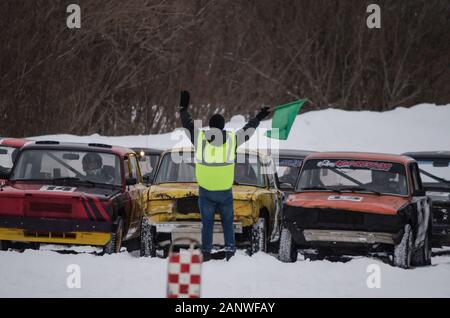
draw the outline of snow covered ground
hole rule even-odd
[[[274,256],[261,253],[250,257],[241,251],[229,262],[222,260],[213,260],[203,265],[202,297],[253,297],[257,298],[272,297],[450,297],[450,254],[433,258],[433,266],[409,270],[394,268],[376,259],[360,257],[345,263],[324,261],[301,261],[291,264],[280,263]],[[127,252],[118,255],[98,256],[88,254],[64,255],[49,251],[36,251],[28,250],[23,253],[13,252],[0,252],[0,297],[165,297],[167,260],[161,259],[138,258]],[[66,284],[69,275],[66,271],[70,264],[79,265],[81,270],[81,289],[69,289]],[[380,289],[368,288],[366,282],[371,274],[366,271],[371,263],[380,266]]]
[[[204,265],[202,291],[204,297],[421,297],[450,297],[450,252],[441,252],[433,258],[433,266],[411,270],[404,270],[392,267],[376,259],[364,257],[355,258],[348,262],[302,261],[292,264],[281,263],[274,256],[261,253],[250,258],[241,250],[230,262],[212,261]],[[117,255],[99,256],[84,253],[76,254],[61,254],[46,250],[33,251],[29,250],[22,253],[12,251],[0,252],[0,297],[165,297],[167,260],[138,258],[126,252]],[[410,109],[400,108],[385,113],[365,112],[348,112],[332,109],[301,114],[297,119],[289,140],[280,143],[281,148],[321,150],[343,150],[399,153],[409,151],[450,149],[450,105],[442,106],[423,104]],[[173,134],[142,136],[104,137],[97,135],[80,137],[66,135],[34,137],[35,139],[108,143],[117,145],[161,148],[176,145],[187,144],[181,132]],[[65,283],[69,275],[66,270],[70,264],[79,265],[81,270],[81,289],[69,289]],[[381,288],[369,289],[366,283],[369,276],[368,267],[371,263],[380,267]],[[239,129],[244,123],[243,116],[235,116],[226,127]],[[260,131],[251,141],[253,146],[267,142]],[[266,129],[270,127],[270,120],[261,125]]]

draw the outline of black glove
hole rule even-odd
[[[260,111],[256,116],[257,119],[261,121],[262,120],[267,117],[271,113],[269,109],[271,108],[268,107],[262,107]]]
[[[180,97],[180,109],[182,110],[186,110],[188,108],[190,101],[190,93],[187,91],[182,91]]]

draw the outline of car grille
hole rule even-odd
[[[318,213],[318,219],[319,223],[330,224],[363,224],[364,222],[364,218],[363,214],[359,213],[335,211],[321,211],[319,212]]]
[[[283,213],[283,218],[286,222],[295,224],[298,228],[307,229],[353,230],[363,231],[386,232],[392,233],[398,231],[402,226],[402,222],[399,215],[384,215],[372,213],[365,213],[357,211],[350,211],[330,209],[310,208],[305,208],[289,206],[285,206]]]
[[[186,197],[188,198],[183,198],[179,199],[176,201],[177,213],[184,214],[200,213],[198,205],[198,197]]]
[[[58,203],[36,202],[31,202],[30,205],[30,210],[33,212],[44,212],[65,213],[71,213],[72,211],[72,205],[70,204]]]

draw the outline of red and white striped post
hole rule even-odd
[[[168,263],[168,272],[167,295],[168,298],[200,298],[201,292],[201,277],[202,255],[200,249],[194,249],[195,245],[200,246],[197,241],[190,239],[185,239],[179,238],[173,242],[169,252]],[[173,247],[177,241],[190,241],[190,246],[189,250],[180,250],[180,252],[173,252]]]

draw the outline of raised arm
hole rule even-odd
[[[183,128],[187,129],[189,136],[188,136],[190,139],[192,144],[195,144],[194,135],[194,123],[190,114],[188,111],[188,109],[190,101],[190,95],[188,91],[183,91],[181,92],[180,101],[180,116]]]
[[[244,127],[240,129],[236,132],[237,142],[237,146],[239,146],[248,141],[254,133],[262,120],[266,118],[270,113],[269,107],[263,107],[257,115],[249,121],[247,123]]]

